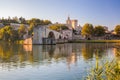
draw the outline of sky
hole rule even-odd
[[[0,0],[0,18],[4,17],[7,18],[8,16],[13,17],[17,16],[20,17],[24,17],[28,19],[33,18],[47,19],[52,21],[53,23],[57,22],[61,23],[65,23],[68,16],[70,16],[71,19],[76,19],[78,20],[80,25],[82,26],[86,23],[90,23],[94,25],[94,26],[99,25],[107,26],[109,29],[110,30],[114,29],[116,25],[120,24],[120,0]]]

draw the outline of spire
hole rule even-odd
[[[68,20],[70,20],[69,14],[68,16]]]

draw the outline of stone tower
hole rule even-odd
[[[67,18],[66,23],[69,29],[76,29],[78,24],[78,20],[71,20],[69,16],[68,15],[68,20]]]
[[[72,26],[71,21],[69,15],[68,18],[66,21],[66,23],[69,29],[72,29]]]

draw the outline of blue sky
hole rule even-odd
[[[72,19],[78,19],[80,25],[84,25],[86,23],[92,23],[94,25],[103,25],[108,26],[110,30],[115,28],[114,27],[118,24],[120,24],[120,0],[0,0],[0,18],[2,17],[6,17],[10,16],[12,17],[16,16],[21,17],[21,16],[26,18],[29,19],[34,17],[37,18],[44,19],[48,19],[52,21],[54,24],[54,22],[58,22],[65,23],[65,19],[66,20],[69,14]]]

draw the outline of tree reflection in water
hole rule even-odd
[[[84,45],[83,43],[82,50],[82,56],[83,56],[85,60],[91,59],[95,56],[98,56],[98,58],[103,58],[101,57],[107,53],[108,52],[106,52],[108,48],[112,47],[112,45],[107,46],[109,45],[101,43],[95,43],[93,44],[89,43],[85,43]]]
[[[9,68],[20,67],[24,67],[28,65],[41,65],[48,64],[50,62],[54,62],[65,61],[68,66],[70,67],[71,64],[76,64],[79,58],[80,57],[81,57],[86,61],[90,60],[91,59],[95,58],[95,56],[98,56],[98,58],[102,58],[102,57],[107,55],[107,50],[113,48],[114,48],[113,51],[114,49],[116,53],[120,52],[120,50],[115,47],[116,44],[111,44],[95,43],[83,43],[75,44],[77,43],[69,44],[71,43],[65,44],[49,45],[23,45],[11,44],[1,43],[0,46],[0,66],[4,68]],[[96,51],[98,51],[97,55],[96,52]]]

